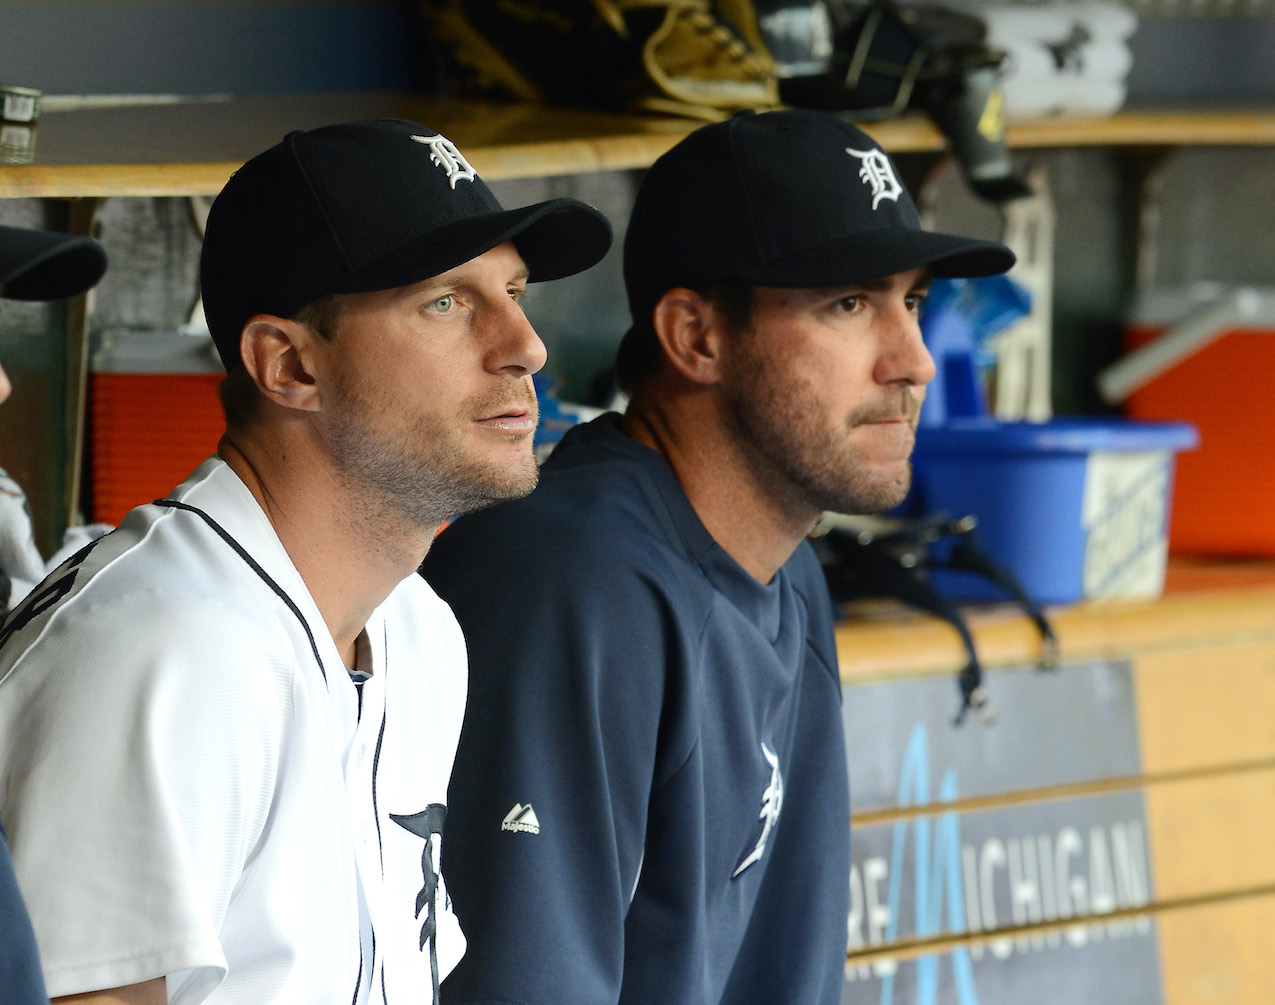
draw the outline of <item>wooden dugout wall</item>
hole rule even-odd
[[[1150,916],[1157,927],[1163,1000],[1170,1005],[1263,1005],[1271,1000],[1275,979],[1275,564],[1245,563],[1217,566],[1176,562],[1171,569],[1165,596],[1158,601],[1085,604],[1050,612],[1061,645],[1062,667],[1093,658],[1131,660],[1141,771],[1032,790],[1005,791],[942,804],[907,807],[855,806],[852,827],[864,828],[956,809],[961,815],[1132,791],[1144,795],[1153,896],[1145,908],[1115,911],[1107,920]],[[965,661],[958,638],[945,623],[874,605],[854,607],[837,631],[842,677],[851,698],[855,685],[932,675],[948,676]],[[971,613],[970,622],[994,692],[996,668],[1033,664],[1040,640],[1024,617],[998,607]],[[910,959],[1001,939],[1060,932],[1075,922],[1060,920],[1014,926],[1005,920],[994,931],[903,937],[851,953],[850,963]]]

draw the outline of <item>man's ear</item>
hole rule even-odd
[[[687,288],[674,288],[664,294],[653,309],[653,327],[666,357],[673,368],[685,378],[699,384],[711,384],[719,380],[720,360],[720,343],[724,330],[721,317],[710,303],[700,294]]]
[[[311,328],[297,321],[260,313],[249,319],[243,330],[240,343],[241,358],[249,374],[265,396],[283,407],[317,412],[319,406],[319,396],[313,372],[313,357],[318,336]]]

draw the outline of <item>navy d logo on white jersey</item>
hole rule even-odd
[[[423,885],[416,898],[416,915],[419,920],[424,913],[420,935],[420,947],[422,951],[428,943],[433,989],[433,1002],[439,1002],[439,974],[437,956],[437,897],[439,882],[442,834],[447,810],[445,805],[431,803],[426,810],[410,815],[389,814],[392,821],[424,841],[421,863]]]
[[[863,151],[846,148],[847,153],[859,159],[861,163],[859,177],[870,187],[873,200],[871,209],[876,210],[881,200],[886,199],[897,201],[903,190],[894,173],[892,165],[888,158],[882,151],[874,149]]]
[[[429,136],[413,135],[411,139],[430,147],[430,158],[433,163],[444,169],[452,189],[456,188],[457,182],[461,180],[473,181],[476,176],[476,172],[453,142],[440,135]]]
[[[783,782],[777,755],[763,742],[761,746],[763,755],[771,767],[771,775],[769,783],[763,791],[761,801],[761,809],[757,819],[762,820],[762,831],[753,850],[743,858],[733,873],[732,878],[738,877],[748,867],[761,859],[771,832],[780,815],[783,799]]]

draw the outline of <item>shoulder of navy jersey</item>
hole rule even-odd
[[[606,578],[598,587],[607,594],[647,579],[678,589],[679,579],[690,589],[700,556],[716,547],[665,462],[655,452],[631,439],[619,428],[619,416],[611,413],[569,431],[543,468],[539,486],[528,496],[459,518],[436,539],[421,571],[442,597],[452,604],[457,592],[503,568],[511,582],[530,580],[553,590],[557,571],[567,562],[577,571],[583,566]],[[678,542],[677,552],[670,551],[669,542]]]

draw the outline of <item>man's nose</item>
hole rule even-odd
[[[879,383],[900,383],[916,386],[924,386],[933,380],[936,374],[936,366],[933,358],[923,339],[919,322],[915,314],[902,303],[891,309],[889,313],[876,375]]]
[[[501,371],[518,375],[535,373],[543,367],[547,358],[546,347],[527,318],[520,304],[508,297],[492,321],[499,328],[488,356],[488,368],[494,372]]]

